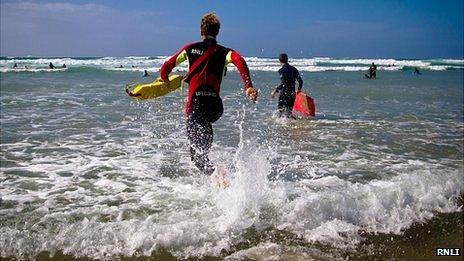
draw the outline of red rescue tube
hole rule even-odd
[[[296,95],[293,110],[297,115],[307,116],[311,116],[314,117],[315,115],[315,106],[314,99],[311,97],[302,92],[298,92]]]

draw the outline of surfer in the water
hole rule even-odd
[[[213,133],[212,124],[220,118],[223,112],[223,105],[219,94],[221,82],[227,64],[232,63],[236,66],[240,74],[245,87],[244,90],[247,96],[251,101],[255,102],[259,93],[253,87],[249,71],[245,61],[236,51],[217,44],[216,37],[218,35],[220,27],[220,22],[215,13],[208,13],[202,17],[200,29],[201,36],[203,41],[194,43],[188,44],[182,48],[168,60],[164,63],[160,70],[160,78],[167,84],[169,80],[168,76],[172,69],[187,59],[189,64],[189,70],[183,81],[189,83],[189,90],[186,105],[186,120],[187,134],[190,145],[190,155],[193,162],[200,170],[206,174],[212,174],[215,168],[208,158],[208,154],[213,140]]]
[[[279,55],[279,61],[282,65],[282,68],[278,71],[281,81],[280,85],[270,94],[273,99],[277,93],[280,93],[278,102],[278,106],[279,116],[291,117],[293,107],[295,100],[295,81],[298,81],[298,92],[300,92],[303,85],[303,81],[300,76],[299,71],[288,63],[288,58],[287,54],[283,53]]]

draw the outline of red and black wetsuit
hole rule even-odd
[[[175,67],[187,59],[189,64],[189,70],[185,81],[189,83],[189,91],[186,105],[187,127],[187,133],[190,144],[190,149],[191,159],[198,168],[208,174],[210,174],[215,170],[208,158],[208,153],[213,140],[213,133],[212,124],[220,118],[223,112],[223,108],[222,101],[220,97],[220,85],[228,63],[233,63],[238,69],[245,87],[252,87],[252,84],[248,68],[243,58],[235,51],[217,44],[216,39],[208,38],[203,41],[186,45],[168,60],[163,65],[160,70],[160,78],[167,81],[169,74]]]

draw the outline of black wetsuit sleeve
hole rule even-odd
[[[296,70],[296,78],[298,82],[299,85],[298,90],[298,91],[302,91],[301,90],[303,86],[303,81],[298,70]]]
[[[281,82],[280,85],[277,86],[276,90],[277,92],[281,91],[284,86],[284,76],[282,70],[283,69],[279,69],[279,71],[278,71]]]

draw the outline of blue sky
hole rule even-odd
[[[419,1],[414,0],[356,1],[352,0],[338,1],[297,0],[280,1],[276,0],[256,1],[225,0],[221,1],[190,1],[186,0],[154,1],[131,0],[91,1],[78,0],[74,1],[16,1],[0,0],[0,51],[2,56],[87,56],[170,55],[186,43],[199,40],[199,22],[202,15],[209,11],[215,11],[221,19],[222,27],[218,39],[221,44],[234,48],[244,56],[257,56],[274,57],[283,51],[294,57],[408,58],[463,58],[463,0]]]

